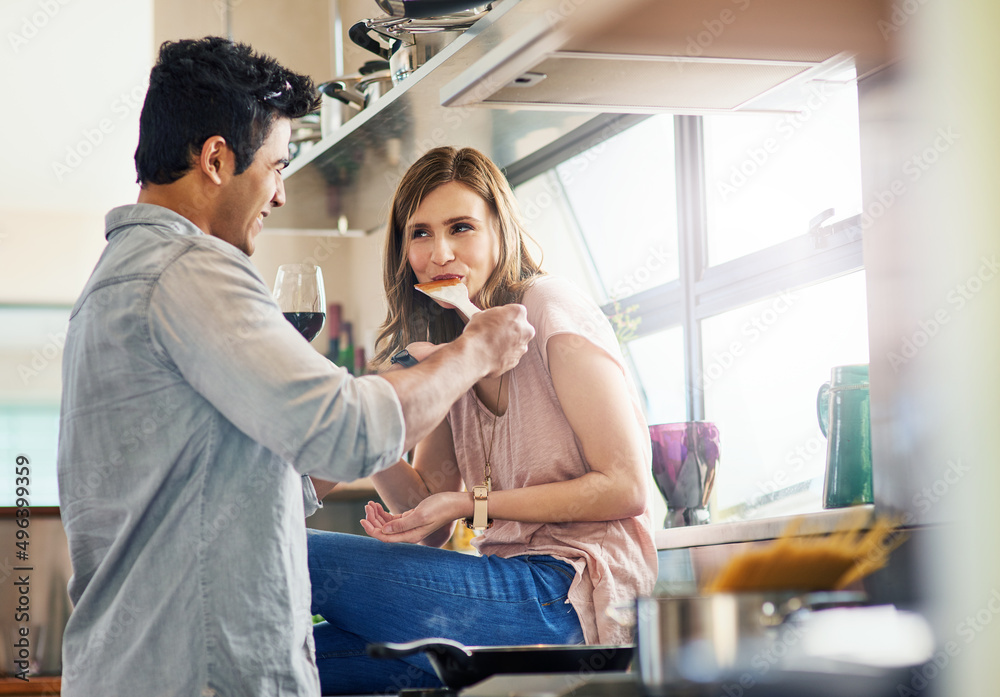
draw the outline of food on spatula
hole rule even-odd
[[[450,278],[415,285],[415,288],[432,298],[452,305],[468,318],[481,310],[471,303],[468,296],[468,290],[460,278]]]
[[[462,284],[462,278],[452,278],[417,284],[414,287],[425,293],[429,293],[438,289],[450,287]]]
[[[897,522],[889,518],[879,517],[867,525],[868,515],[863,512],[848,530],[821,536],[797,536],[802,521],[798,519],[792,521],[774,542],[761,549],[752,550],[735,556],[724,566],[704,590],[708,593],[726,592],[797,591],[821,591],[842,589],[885,565],[890,553],[905,540],[905,534],[899,531]]]

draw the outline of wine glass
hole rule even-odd
[[[278,268],[273,295],[285,317],[307,341],[312,341],[324,326],[326,315],[326,304],[324,287],[321,269],[317,266],[310,264],[283,264]]]

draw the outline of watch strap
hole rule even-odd
[[[417,359],[412,356],[405,348],[392,356],[390,360],[390,364],[397,364],[406,367],[410,367],[418,363]]]
[[[473,489],[474,510],[472,519],[466,519],[466,525],[473,530],[480,531],[490,528],[494,522],[488,518],[488,496],[489,490],[486,485],[475,485]]]

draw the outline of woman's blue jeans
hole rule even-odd
[[[368,658],[365,646],[377,642],[402,642],[435,637],[449,638],[467,645],[583,644],[583,634],[575,611],[566,598],[574,573],[572,566],[548,556],[481,557],[419,545],[383,542],[364,536],[308,530],[308,535],[309,568],[312,586],[312,612],[328,620],[314,626],[317,662],[324,694],[345,694],[365,692],[394,692],[406,688],[442,686],[425,654],[399,660]]]

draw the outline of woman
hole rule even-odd
[[[437,303],[414,289],[416,283],[459,278],[479,308],[522,302],[537,333],[517,368],[499,377],[483,379],[452,407],[446,420],[412,452],[412,466],[404,461],[374,477],[376,488],[391,512],[371,502],[361,523],[370,538],[310,531],[309,550],[314,612],[328,620],[313,629],[324,692],[383,690],[440,685],[424,656],[397,661],[367,659],[365,644],[443,636],[469,645],[566,644],[618,644],[631,642],[630,632],[612,618],[614,606],[650,591],[656,576],[656,557],[646,505],[650,462],[648,429],[609,322],[597,306],[567,284],[544,275],[528,253],[512,190],[497,167],[477,150],[445,147],[429,151],[405,174],[392,201],[385,253],[384,280],[390,309],[378,339],[376,363],[385,366],[405,348],[418,360],[460,334],[467,319],[448,304]],[[487,516],[493,524],[472,541],[480,557],[436,548],[449,540],[457,520],[483,527]]]

